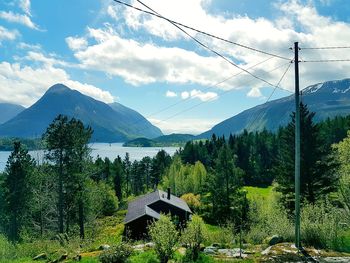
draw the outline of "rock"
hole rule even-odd
[[[100,250],[106,250],[110,249],[110,245],[106,244],[104,244],[100,246],[99,249]]]
[[[220,244],[216,243],[214,243],[210,246],[213,247],[214,247],[218,249],[219,247],[220,249]]]
[[[275,245],[279,243],[283,242],[283,238],[282,237],[277,235],[273,235],[269,240],[268,243],[270,246]]]
[[[269,247],[265,249],[265,250],[260,253],[263,255],[268,255],[270,253],[271,247],[270,245]]]
[[[44,253],[42,253],[38,255],[33,258],[34,261],[41,260],[46,260],[47,259],[47,255]]]
[[[155,244],[153,242],[149,242],[145,244],[146,247],[151,248],[155,247]]]
[[[218,254],[219,254],[226,257],[232,257],[237,258],[241,257],[244,258],[248,256],[247,253],[246,255],[242,249],[240,254],[240,250],[239,248],[235,248],[233,249],[218,249]]]
[[[212,254],[210,255],[216,254],[217,249],[213,247],[207,247],[205,248],[204,248],[203,252],[207,254]]]

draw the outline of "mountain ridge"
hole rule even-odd
[[[251,108],[243,111],[217,124],[207,131],[197,136],[197,138],[210,138],[214,132],[217,136],[242,133],[245,129],[251,131],[260,131],[265,128],[271,131],[275,131],[281,126],[287,125],[290,120],[290,116],[294,109],[294,95],[289,96],[274,100]],[[332,118],[336,116],[344,116],[350,114],[350,78],[328,81],[311,85],[302,90],[301,102],[307,104],[310,111],[316,112],[315,121],[318,122],[328,118]]]
[[[123,113],[118,112],[109,105],[103,102],[96,100],[77,91],[73,90],[62,84],[55,84],[49,88],[41,98],[29,108],[23,111],[13,118],[0,126],[0,136],[5,136],[30,138],[34,138],[40,136],[57,115],[61,114],[80,119],[84,124],[92,127],[94,131],[92,141],[107,142],[122,142],[141,136],[152,138],[162,135],[160,129],[154,126],[140,114],[124,106],[123,107]],[[24,131],[23,127],[28,127]]]

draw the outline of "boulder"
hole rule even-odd
[[[283,242],[283,237],[282,237],[278,235],[273,235],[272,237],[268,239],[268,242],[269,246],[272,246],[277,244]]]
[[[110,245],[106,244],[104,244],[100,246],[99,249],[100,250],[106,250],[110,249]]]

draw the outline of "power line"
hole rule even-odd
[[[212,101],[212,99],[199,103],[194,105],[188,108],[176,113],[165,119],[161,120],[154,124],[156,124],[157,125],[161,123],[166,121],[191,110],[195,108],[208,102]],[[268,73],[272,72],[286,65],[291,63],[292,62],[288,62],[281,65],[280,65],[273,69],[267,72]],[[222,92],[218,95],[222,95],[230,92],[236,89],[232,88]],[[246,86],[255,80],[248,81],[250,82],[245,83]],[[292,93],[294,93],[286,89],[284,89],[282,90],[288,91]],[[142,129],[138,131],[142,131],[146,129]],[[239,86],[242,87],[243,87],[243,85]],[[277,86],[274,87],[277,89]]]
[[[213,88],[218,86],[244,73],[245,72],[241,71],[240,72],[230,76],[230,77],[224,79],[210,86],[203,89],[202,91],[206,91]],[[151,114],[146,116],[146,118],[148,118],[158,114],[167,110],[173,107],[183,103],[191,99],[191,97],[189,97],[187,98],[182,100],[168,106]],[[269,57],[269,58],[259,62],[247,68],[247,70],[252,69],[263,63],[267,62],[269,60],[273,59],[273,57]]]
[[[232,41],[223,38],[203,31],[184,24],[170,19],[165,17],[154,11],[146,5],[140,1],[138,1],[138,2],[151,10],[152,11],[149,11],[136,7],[132,5],[119,0],[113,0],[113,1],[126,6],[133,9],[137,10],[162,19],[166,20],[174,25],[177,25],[191,30],[204,35],[220,40],[224,42],[228,43],[244,48],[260,53],[278,58],[286,60],[290,60],[288,58],[275,54],[261,50],[242,44]]]
[[[230,60],[218,52],[206,45],[190,34],[178,25],[173,22],[170,20],[160,15],[155,11],[151,8],[146,5],[139,0],[136,0],[140,3],[153,12],[157,14],[164,19],[168,21],[181,31],[192,39],[197,43],[203,47],[207,49],[213,53],[220,57],[233,66],[245,72],[255,78],[269,85],[270,86],[274,87],[276,85],[274,85],[268,81],[260,77],[241,67],[234,63]],[[116,1],[120,1],[118,0],[113,0]]]
[[[350,46],[331,46],[327,47],[309,47],[299,48],[302,50],[318,50],[333,49],[350,49]]]
[[[269,102],[275,92],[277,88],[277,86],[279,86],[287,73],[290,68],[292,64],[292,62],[291,62],[286,69],[282,75],[275,88],[274,88],[269,96],[263,105]],[[257,115],[256,116],[252,122],[251,121],[248,127],[247,126],[247,131],[249,131],[254,123],[264,114],[265,114],[267,108],[266,108]]]
[[[350,59],[330,59],[328,60],[302,60],[299,62],[312,63],[321,63],[336,62],[349,62],[350,60]]]

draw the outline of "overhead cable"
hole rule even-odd
[[[232,41],[223,38],[203,31],[184,24],[170,19],[165,17],[154,11],[148,11],[141,8],[136,7],[132,5],[119,0],[113,0],[113,1],[144,13],[166,20],[171,23],[191,30],[204,35],[220,40],[224,42],[228,43],[247,49],[260,53],[271,56],[286,60],[290,60],[286,57],[284,57],[277,54],[275,54],[261,50],[242,44]],[[140,1],[138,1],[138,2],[151,10],[149,7]]]

